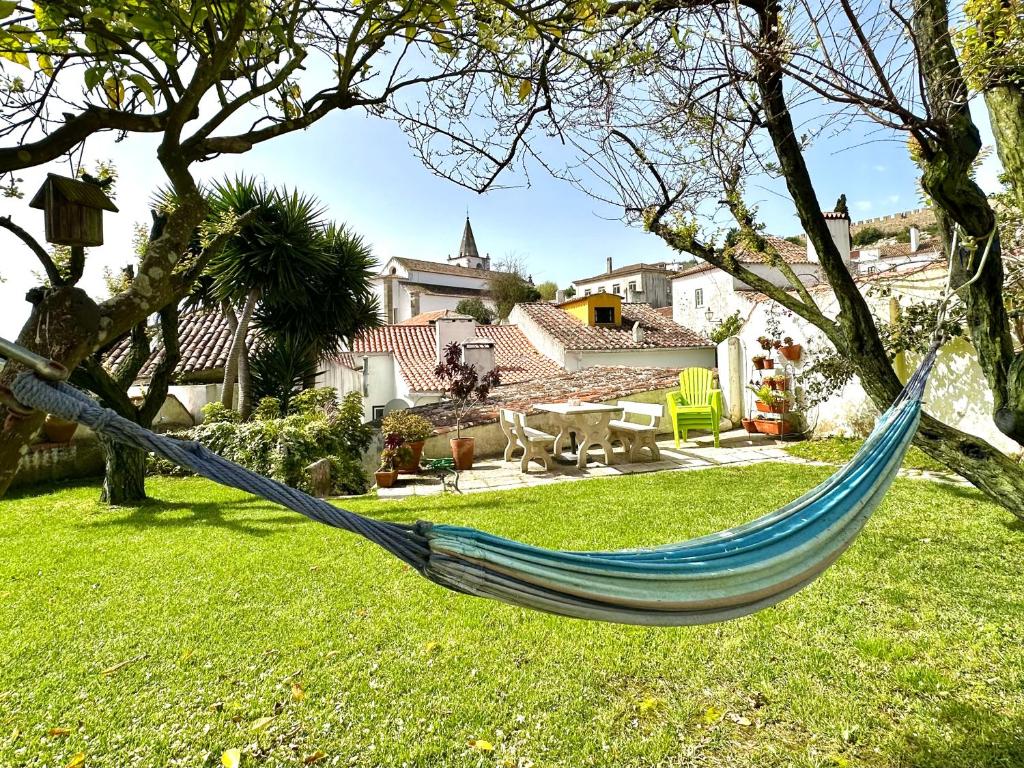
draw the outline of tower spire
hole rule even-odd
[[[478,260],[481,258],[471,226],[469,217],[467,213],[463,234],[457,258],[466,260],[473,259]]]

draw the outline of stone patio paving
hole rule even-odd
[[[662,459],[657,462],[650,461],[628,462],[620,447],[615,449],[615,464],[608,466],[595,460],[604,456],[596,449],[589,454],[594,458],[582,472],[568,458],[556,463],[547,472],[537,463],[530,464],[530,472],[525,474],[520,471],[519,461],[505,462],[499,458],[477,459],[473,469],[459,474],[459,489],[464,493],[521,488],[600,477],[616,476],[661,471],[688,471],[727,465],[741,466],[770,461],[801,464],[817,463],[792,456],[782,449],[779,442],[761,435],[749,435],[742,429],[720,434],[720,447],[715,449],[711,436],[701,437],[683,444],[677,450],[671,437],[658,441]],[[393,488],[377,490],[380,498],[394,499],[442,492],[441,482],[432,476],[402,476]]]
[[[826,464],[793,456],[786,452],[779,441],[763,435],[749,435],[743,430],[734,430],[720,434],[720,448],[714,448],[712,436],[702,436],[675,448],[673,438],[658,440],[662,461],[627,462],[621,448],[616,447],[614,465],[608,466],[595,460],[603,457],[600,451],[594,449],[590,455],[594,458],[583,471],[577,469],[574,460],[564,458],[546,471],[538,464],[532,463],[528,474],[521,473],[518,459],[508,463],[496,458],[477,460],[473,469],[459,474],[459,490],[465,493],[523,488],[593,478],[666,471],[685,471],[706,469],[721,466],[745,466],[765,462],[813,465]],[[402,475],[394,487],[376,491],[381,499],[400,499],[415,495],[437,494],[442,492],[441,482],[434,477]],[[908,478],[968,485],[963,479],[953,475],[911,469],[900,471],[900,475]]]

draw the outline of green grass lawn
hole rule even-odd
[[[562,619],[451,593],[429,583],[367,542],[202,480],[156,478],[148,484],[155,501],[139,509],[108,510],[95,503],[97,487],[76,487],[0,503],[0,766],[68,766],[83,752],[86,766],[219,766],[225,750],[240,749],[242,766],[555,766],[1019,766],[1024,764],[1024,621],[1020,575],[1024,567],[1024,527],[973,491],[900,480],[855,546],[814,585],[779,606],[731,623],[695,628],[639,628]],[[474,525],[539,544],[575,548],[627,546],[686,538],[746,520],[789,499],[827,475],[828,468],[763,464],[749,468],[649,475],[555,485],[531,490],[390,502],[353,499],[351,509],[397,520],[425,519]]]
[[[848,462],[864,443],[864,439],[835,437],[816,439],[786,445],[785,450],[791,454],[806,459],[820,461],[836,464],[843,464]],[[950,472],[949,468],[933,459],[915,446],[911,446],[906,455],[903,464],[904,469],[918,469],[946,473]]]

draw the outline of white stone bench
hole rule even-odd
[[[526,414],[508,409],[500,409],[499,416],[499,422],[508,442],[505,449],[504,456],[504,461],[512,461],[515,450],[522,448],[523,455],[520,461],[521,472],[527,473],[529,461],[536,461],[542,464],[545,469],[549,468],[549,456],[545,447],[551,445],[557,440],[555,436],[527,426]]]
[[[627,453],[631,462],[636,461],[640,450],[644,448],[648,449],[654,461],[660,460],[660,452],[656,442],[658,424],[664,413],[664,405],[620,400],[617,404],[623,411],[623,419],[613,420],[609,423],[612,441],[620,442]],[[636,417],[638,421],[631,421],[630,416]]]

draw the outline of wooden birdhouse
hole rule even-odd
[[[31,200],[30,206],[44,211],[45,227],[45,240],[54,244],[73,246],[98,246],[103,244],[102,211],[118,212],[117,208],[99,185],[48,173],[46,181]]]

